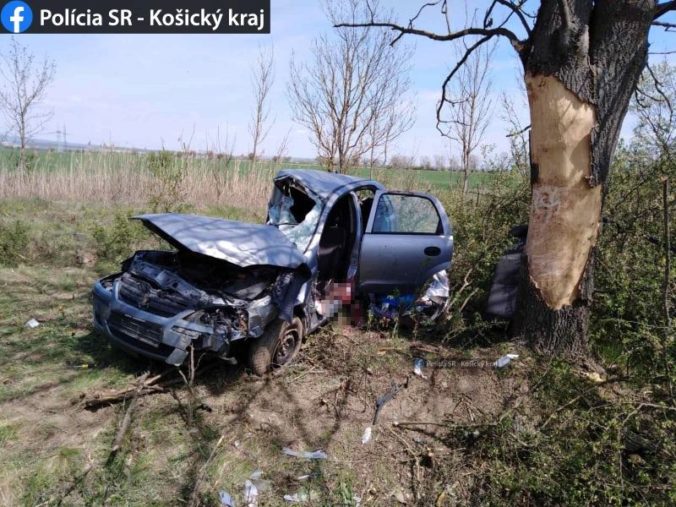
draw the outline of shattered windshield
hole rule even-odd
[[[292,242],[302,251],[306,249],[316,229],[320,216],[322,207],[321,203],[315,200],[299,189],[283,184],[282,189],[276,186],[268,208],[268,224],[275,226]]]

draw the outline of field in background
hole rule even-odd
[[[33,198],[139,204],[164,197],[174,202],[178,201],[194,206],[264,207],[268,197],[272,175],[282,168],[318,168],[311,164],[260,162],[253,167],[251,161],[211,156],[177,155],[169,152],[161,153],[100,151],[71,152],[39,151],[30,155],[30,170],[24,174],[14,171],[16,151],[0,148],[0,198]],[[410,170],[390,168],[357,168],[351,172],[359,176],[376,178],[392,188],[430,190],[439,192],[459,186],[462,180],[461,173],[426,170]],[[476,172],[471,175],[470,188],[476,190],[484,187],[496,174]]]

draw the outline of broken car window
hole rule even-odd
[[[316,201],[297,188],[287,186],[286,188],[275,187],[268,209],[268,224],[275,226],[292,242],[302,251],[306,249],[316,229],[321,213],[322,208],[321,203]]]

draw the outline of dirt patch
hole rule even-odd
[[[364,331],[348,327],[327,328],[309,337],[296,363],[284,371],[262,379],[250,376],[243,368],[221,365],[196,380],[193,397],[182,383],[174,386],[176,391],[144,397],[139,402],[121,451],[111,463],[110,449],[127,407],[125,403],[89,412],[78,402],[80,394],[132,385],[149,366],[155,375],[163,366],[133,359],[110,348],[104,339],[88,332],[89,312],[84,288],[75,286],[76,298],[70,300],[70,280],[55,280],[36,290],[45,273],[15,272],[4,278],[10,289],[24,287],[25,295],[5,303],[13,318],[1,347],[6,360],[0,378],[0,445],[1,449],[0,496],[5,504],[77,503],[104,504],[123,498],[130,504],[186,502],[195,495],[203,505],[216,505],[218,490],[230,491],[241,503],[244,482],[259,468],[269,485],[260,495],[264,505],[286,505],[282,495],[308,491],[318,495],[323,505],[354,505],[358,496],[364,505],[391,505],[403,499],[410,504],[430,505],[448,485],[445,478],[436,480],[439,463],[451,464],[464,474],[462,451],[445,439],[449,427],[467,425],[469,429],[495,420],[528,392],[526,377],[528,361],[523,358],[503,371],[497,371],[491,364],[507,351],[504,346],[462,352],[433,343],[419,344],[390,332]],[[22,325],[36,310],[22,304],[39,298],[41,315],[51,317],[35,330],[24,329]],[[323,450],[329,458],[313,461],[286,456],[282,451],[285,446],[300,451]],[[382,406],[377,423],[373,424],[377,400],[397,386],[398,394]],[[413,373],[413,357],[425,357],[424,379]],[[373,428],[370,442],[362,445],[362,436],[369,425]],[[461,479],[454,491],[468,490],[467,481]],[[59,311],[67,301],[68,313]]]

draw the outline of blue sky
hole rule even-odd
[[[201,150],[216,142],[219,132],[222,143],[227,131],[231,139],[236,137],[236,152],[245,153],[250,149],[247,127],[253,105],[250,83],[250,69],[260,46],[274,45],[276,78],[271,98],[272,116],[277,120],[263,149],[271,155],[285,134],[290,132],[289,155],[314,158],[315,153],[306,132],[292,122],[286,90],[289,58],[294,50],[299,59],[306,58],[312,38],[331,29],[323,13],[320,0],[272,0],[272,34],[265,35],[23,35],[19,37],[36,55],[54,60],[58,69],[45,104],[54,111],[54,118],[41,138],[57,140],[55,131],[66,125],[69,142],[111,143],[142,148],[178,148],[181,140],[192,140],[192,149]],[[453,51],[449,44],[409,37],[409,42],[415,46],[412,68],[413,93],[416,106],[416,123],[412,130],[403,136],[391,152],[419,156],[449,155],[449,144],[435,129],[435,107],[441,83],[453,61]],[[512,49],[504,41],[498,45],[491,69],[494,94],[504,91],[518,98],[521,92],[517,82],[520,66]],[[485,141],[495,145],[499,151],[506,149],[505,127],[496,108]],[[414,15],[422,0],[381,0],[403,21]],[[653,29],[651,50],[662,51],[674,47],[676,34]],[[443,31],[441,20],[436,12],[421,19],[422,26]],[[465,14],[462,0],[455,0],[454,20],[462,25]],[[9,36],[0,36],[0,53],[9,45]],[[480,10],[487,2],[480,0],[470,4]],[[625,124],[624,133],[630,132],[631,120]]]

